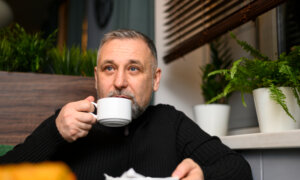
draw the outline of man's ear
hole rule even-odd
[[[161,77],[161,69],[159,68],[157,68],[155,74],[154,73],[153,86],[153,91],[157,91],[159,88],[160,81]]]
[[[94,71],[95,85],[95,89],[97,90],[98,79],[97,74],[97,66],[94,67]]]

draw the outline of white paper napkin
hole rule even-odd
[[[135,172],[133,168],[130,168],[129,170],[123,173],[121,177],[112,177],[106,174],[104,174],[106,178],[106,180],[152,180],[150,179],[157,180],[178,180],[178,178],[171,177],[159,178],[146,177],[140,174]]]

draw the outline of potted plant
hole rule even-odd
[[[266,56],[261,53],[246,42],[238,40],[235,35],[231,33],[231,35],[242,48],[251,54],[253,58],[249,58],[243,57],[234,62],[230,69],[223,69],[214,71],[208,75],[211,76],[218,74],[223,74],[229,82],[220,94],[211,99],[209,103],[213,102],[226,96],[230,93],[236,91],[240,91],[242,95],[242,101],[245,107],[246,105],[243,97],[244,93],[253,93],[254,97],[255,106],[258,118],[259,125],[261,132],[275,132],[299,128],[300,114],[299,106],[300,106],[299,94],[300,90],[300,46],[293,47],[290,53],[284,53],[280,54],[279,58],[275,60],[271,60]]]
[[[11,25],[13,26],[0,29],[0,70],[6,71],[25,72],[44,72],[46,67],[47,61],[47,51],[52,48],[54,48],[55,36],[56,32],[50,35],[46,38],[42,38],[42,33],[29,34],[18,24]]]
[[[51,48],[47,54],[49,64],[48,65],[48,71],[51,73],[56,74],[69,75],[86,76],[93,77],[94,75],[94,68],[96,64],[97,51],[92,50],[82,51],[80,47],[78,47],[74,46],[69,49],[65,47],[61,50],[57,48]]]
[[[69,49],[65,47],[61,50],[54,45],[55,41],[56,31],[45,38],[43,38],[40,32],[32,34],[27,33],[20,25],[16,24],[12,26],[4,28],[0,30],[0,70],[12,72],[30,72],[39,73],[58,74],[67,75],[90,76],[94,76],[94,68],[96,64],[97,51],[92,50],[82,51],[80,47],[73,47]]]
[[[227,134],[228,124],[230,111],[230,107],[228,104],[228,98],[230,95],[230,93],[223,97],[218,99],[214,104],[208,104],[208,101],[223,91],[226,86],[228,82],[223,74],[217,74],[209,76],[208,75],[215,70],[226,69],[230,67],[232,63],[232,60],[229,48],[228,49],[226,38],[217,39],[210,44],[211,58],[211,62],[200,68],[202,75],[202,81],[201,88],[203,97],[206,104],[201,104],[194,106],[194,112],[196,121],[201,128],[207,132],[212,135],[223,136]]]

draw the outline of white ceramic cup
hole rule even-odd
[[[124,126],[130,123],[131,121],[131,104],[132,104],[131,100],[123,98],[113,97],[108,97],[106,98],[102,98],[97,101],[97,104],[93,102],[91,103],[97,107],[97,115],[90,113],[96,118],[99,123],[105,126],[112,127],[119,127]]]

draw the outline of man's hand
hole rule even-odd
[[[185,159],[177,166],[175,170],[172,174],[172,177],[176,177],[182,180],[204,180],[204,177],[203,172],[199,165],[192,160],[193,159],[188,158],[186,159]]]
[[[56,120],[56,125],[58,129],[59,132],[66,141],[71,142],[75,141],[79,138],[86,136],[94,123],[96,122],[96,118],[88,112],[93,112],[94,110],[94,106],[90,103],[94,101],[94,97],[90,96],[85,99],[80,101],[68,103],[62,108]]]

